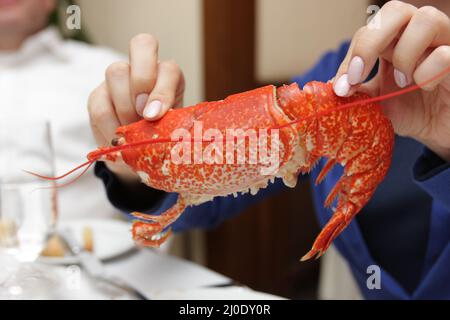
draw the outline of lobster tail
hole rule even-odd
[[[331,191],[324,204],[328,208],[337,198],[337,203],[330,221],[326,224],[314,243],[311,250],[303,257],[302,261],[315,257],[319,257],[325,252],[332,242],[348,225],[356,215],[370,199],[375,190],[386,174],[390,165],[394,137],[393,130],[389,120],[384,116],[379,105],[374,103],[373,99],[361,92],[347,98],[340,98],[335,95],[331,83],[322,83],[314,81],[306,84],[301,91],[296,84],[281,87],[277,89],[279,105],[292,120],[299,134],[300,143],[305,151],[305,167],[301,168],[300,172],[308,172],[314,165],[317,160],[323,157],[328,158],[328,162],[317,177],[316,184],[320,183],[336,163],[344,166],[344,173]]]

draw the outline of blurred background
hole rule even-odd
[[[78,0],[74,2],[81,7],[82,31],[90,43],[112,48],[126,55],[129,38],[138,33],[145,32],[155,34],[160,42],[161,59],[175,59],[184,71],[187,85],[185,101],[188,106],[204,100],[220,99],[230,94],[270,83],[276,84],[288,82],[291,77],[308,70],[321,55],[351,36],[367,19],[367,2],[359,0],[336,1],[326,0],[307,1],[291,0],[140,0],[127,1],[115,0]],[[318,288],[319,262],[300,263],[299,259],[308,249],[318,231],[307,184],[303,184],[252,208],[238,217],[213,230],[205,232],[196,231],[176,236],[172,246],[172,252],[213,269],[255,289],[293,298],[316,298]]]

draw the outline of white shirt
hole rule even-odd
[[[47,120],[51,122],[55,159],[56,174],[61,174],[85,161],[87,153],[96,147],[89,125],[89,118],[87,110],[87,100],[90,92],[103,81],[106,67],[114,61],[123,60],[123,57],[108,49],[96,47],[76,41],[63,40],[55,28],[50,27],[27,39],[18,51],[5,53],[0,51],[0,117],[27,118]],[[118,211],[109,204],[101,181],[95,177],[91,170],[74,183],[58,190],[58,203],[60,219],[83,217],[107,217]],[[9,148],[3,144],[0,148]]]

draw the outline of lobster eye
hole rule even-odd
[[[118,137],[114,138],[111,141],[111,145],[115,147],[116,146],[122,145],[125,141],[123,137],[117,138]]]

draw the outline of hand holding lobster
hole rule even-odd
[[[335,78],[334,87],[336,94],[340,96],[348,96],[357,91],[362,91],[377,96],[403,88],[413,83],[422,83],[450,67],[450,19],[446,14],[433,7],[426,7],[418,8],[400,1],[390,1],[379,12],[378,26],[371,27],[365,26],[358,31],[353,38],[350,49]],[[422,90],[412,92],[394,99],[388,100],[383,103],[385,113],[392,122],[397,134],[414,138],[427,146],[443,159],[450,161],[450,75],[446,75],[422,87]],[[367,78],[378,57],[381,61],[377,76],[369,82],[361,85],[362,81]]]
[[[169,108],[181,107],[183,102],[184,86],[184,77],[178,65],[171,61],[158,61],[158,40],[150,34],[139,34],[131,39],[129,46],[129,62],[118,62],[109,66],[105,74],[105,81],[98,86],[90,95],[88,106],[92,130],[99,148],[109,146],[111,142],[116,136],[116,128],[138,121],[143,117],[148,120],[156,120],[162,117]],[[106,162],[107,167],[123,180],[130,182],[139,182],[138,176],[123,163]]]

